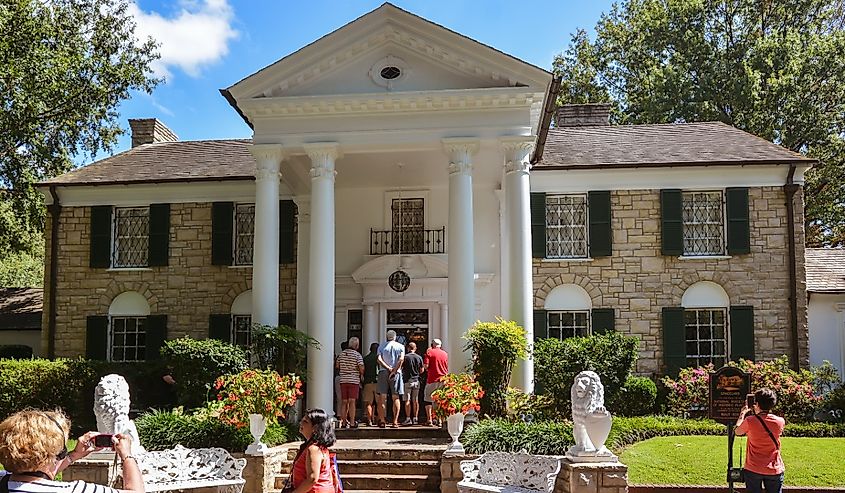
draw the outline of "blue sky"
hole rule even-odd
[[[120,106],[121,125],[128,130],[127,118],[156,117],[163,121],[183,140],[251,137],[251,131],[219,93],[219,89],[230,85],[381,5],[382,1],[274,0],[137,0],[132,9],[141,33],[152,35],[161,43],[162,58],[154,68],[167,79],[151,95],[137,94]],[[554,56],[566,48],[571,33],[579,27],[592,30],[603,11],[609,10],[612,2],[608,0],[507,1],[503,0],[468,1],[416,0],[397,0],[393,3],[411,12],[541,67],[549,69]],[[129,134],[122,137],[115,153],[129,148]]]

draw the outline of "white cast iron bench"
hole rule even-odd
[[[138,464],[142,474],[146,493],[202,488],[217,487],[218,493],[241,493],[245,482],[242,475],[246,464],[246,459],[235,459],[224,448],[209,448],[191,449],[178,445],[174,448],[160,451],[149,451],[137,455]]]
[[[561,458],[550,456],[531,455],[524,452],[515,453],[499,452],[487,452],[475,460],[461,461],[460,466],[464,478],[457,483],[458,491],[462,493],[478,492],[519,493],[553,492],[556,478],[561,468]]]

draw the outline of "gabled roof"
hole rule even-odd
[[[630,125],[609,125],[553,128],[549,130],[542,159],[534,166],[536,170],[681,166],[749,165],[758,164],[787,164],[791,163],[812,165],[815,161],[761,138],[721,122]]]
[[[0,288],[0,330],[40,329],[43,299],[43,290],[39,288]]]
[[[253,141],[242,139],[212,140],[165,142],[141,145],[110,157],[41,183],[41,185],[101,185],[228,180],[237,179],[252,179],[254,175],[255,161],[249,150]]]
[[[823,293],[845,293],[845,248],[806,248],[805,253],[806,287],[808,292]]]

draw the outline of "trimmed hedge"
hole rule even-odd
[[[488,451],[502,451],[515,452],[523,449],[533,454],[554,455],[563,455],[574,442],[572,434],[572,423],[568,421],[558,422],[553,421],[529,423],[513,422],[502,419],[486,419],[473,426],[467,428],[460,439],[468,452],[478,454]],[[627,418],[614,417],[611,431],[606,444],[610,449],[617,451],[629,445],[652,438],[664,436],[709,435],[727,435],[726,426],[710,420],[693,420],[664,416]],[[813,423],[811,424],[787,424],[783,437],[845,437],[845,424]]]
[[[247,353],[240,347],[214,339],[197,340],[186,337],[167,341],[160,351],[162,363],[171,369],[176,382],[176,391],[179,404],[187,408],[195,408],[203,406],[205,402],[214,400],[216,393],[211,387],[218,376],[229,374],[236,374],[248,367]]]
[[[629,377],[614,401],[608,407],[612,412],[618,415],[631,417],[652,415],[656,409],[657,391],[657,386],[655,382],[648,378],[644,377]]]
[[[162,450],[172,448],[178,444],[191,448],[221,447],[230,451],[242,452],[253,440],[248,428],[238,428],[226,425],[214,418],[184,414],[176,409],[175,411],[153,411],[138,417],[135,421],[142,445],[149,450]],[[269,446],[273,446],[295,440],[298,436],[298,432],[294,425],[284,423],[268,425],[262,441]]]

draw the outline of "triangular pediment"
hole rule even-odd
[[[389,4],[380,7],[239,82],[225,91],[238,101],[265,98],[367,94],[518,87],[545,90],[552,76],[546,71]],[[394,79],[388,78],[391,74],[382,70],[389,67],[399,69],[400,75]]]

